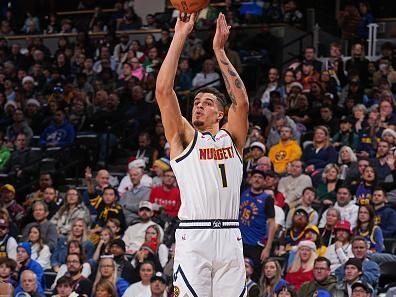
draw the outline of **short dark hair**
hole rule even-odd
[[[330,260],[328,258],[321,256],[317,257],[314,261],[314,265],[318,262],[326,262],[327,267],[330,268],[331,264]]]
[[[302,192],[302,194],[303,196],[306,191],[310,191],[314,193],[315,193],[315,197],[316,195],[316,191],[313,187],[307,186],[309,187],[305,187]]]
[[[10,258],[6,257],[0,257],[0,265],[7,265],[5,266],[11,269],[11,271],[14,271],[16,269],[17,265],[16,261]]]
[[[61,277],[57,280],[56,285],[57,288],[60,285],[66,285],[72,287],[72,285],[73,281],[71,277],[65,275]]]
[[[84,260],[81,254],[80,252],[80,254],[76,253],[69,253],[68,255],[67,253],[66,262],[69,256],[77,256],[79,260],[79,263],[82,265],[84,262]]]
[[[352,246],[354,242],[357,241],[362,241],[366,243],[367,243],[367,241],[363,236],[359,236],[357,235],[358,236],[354,236],[351,241],[351,244]]]
[[[229,104],[226,98],[223,93],[222,93],[218,90],[216,88],[210,87],[203,87],[205,88],[201,88],[195,92],[194,97],[194,98],[200,93],[208,93],[213,94],[216,98],[218,102],[218,103],[224,110]]]

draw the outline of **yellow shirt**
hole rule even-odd
[[[300,145],[294,140],[291,140],[286,143],[280,142],[272,147],[271,148],[268,156],[274,166],[274,170],[278,173],[282,173],[286,171],[288,163],[292,161],[297,160],[301,158],[302,152]]]

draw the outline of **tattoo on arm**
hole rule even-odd
[[[229,67],[228,72],[230,75],[235,77],[236,75],[237,77],[237,73],[231,69]]]
[[[228,62],[223,60],[224,59],[220,59],[220,62],[224,65],[229,65],[229,63]]]
[[[240,87],[241,89],[243,85],[241,79],[239,78],[238,77],[235,81],[235,86],[240,89]]]
[[[234,110],[237,104],[236,98],[235,97],[231,90],[230,85],[230,84],[226,75],[223,75],[224,80],[226,88],[232,103],[231,107],[232,107]]]

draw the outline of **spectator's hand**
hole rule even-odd
[[[180,33],[186,36],[188,36],[191,32],[193,30],[194,24],[196,20],[198,13],[198,12],[190,14],[184,13],[181,12],[179,17],[177,20],[175,27],[175,34],[178,33]]]
[[[386,162],[391,170],[393,171],[395,168],[395,158],[393,154],[394,153],[389,153],[391,154],[388,154],[386,158]]]
[[[367,158],[369,157],[369,153],[365,151],[361,151],[361,152],[356,153],[357,156],[361,158]]]
[[[215,35],[213,41],[213,49],[216,50],[223,50],[228,39],[228,38],[230,31],[231,26],[228,26],[225,17],[223,13],[219,13],[216,23],[216,30]]]
[[[332,201],[328,199],[324,199],[322,203],[323,203],[323,204],[328,206],[333,205],[333,202]]]
[[[335,244],[335,249],[343,248],[342,247],[343,245],[341,241],[336,241]]]
[[[126,254],[130,254],[131,255],[135,254],[136,251],[132,250],[130,250],[130,249],[126,251]]]
[[[92,170],[88,165],[85,169],[85,179],[92,179]]]
[[[267,248],[267,245],[262,251],[260,257],[260,259],[262,263],[268,259],[270,255],[270,248]]]
[[[311,174],[315,169],[315,167],[312,163],[311,165],[308,165],[305,170],[307,172],[305,173]]]

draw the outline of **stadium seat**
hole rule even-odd
[[[396,250],[396,239],[394,238],[384,238],[385,252],[389,253],[394,254]]]
[[[380,265],[380,269],[381,273],[379,281],[379,287],[381,288],[385,288],[385,286],[393,282],[396,282],[396,274],[395,263],[393,262],[385,262]]]
[[[46,288],[45,289],[46,291],[50,290],[52,294],[51,287],[55,280],[57,273],[52,271],[45,271],[44,274]]]

